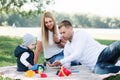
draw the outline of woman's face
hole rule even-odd
[[[54,23],[52,19],[47,17],[45,19],[45,25],[48,30],[52,30],[54,25]]]

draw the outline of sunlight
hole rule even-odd
[[[59,12],[75,13],[77,12],[86,13],[90,13],[99,15],[103,16],[107,16],[120,17],[120,9],[119,11],[120,7],[119,3],[120,1],[118,0],[55,0],[55,5],[52,6],[51,9],[56,11]]]

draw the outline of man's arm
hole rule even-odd
[[[64,54],[68,54],[69,51],[69,56],[67,56],[60,60],[61,64],[63,64],[70,63],[70,62],[75,60],[79,61],[81,57],[85,57],[83,56],[82,55],[83,51],[84,52],[86,44],[87,46],[87,41],[89,38],[87,37],[89,37],[87,33],[83,31],[78,31],[74,33],[74,37],[73,38],[71,43],[70,41],[69,45],[66,45],[64,49]]]

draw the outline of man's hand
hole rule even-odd
[[[54,67],[54,65],[49,62],[46,63],[51,67]]]
[[[60,61],[56,61],[52,63],[54,66],[60,66],[61,64],[61,62]]]
[[[59,66],[61,65],[61,62],[60,61],[56,61],[51,64],[48,62],[48,64],[50,67]]]

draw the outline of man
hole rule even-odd
[[[59,31],[62,37],[66,39],[67,40],[68,40],[64,48],[64,58],[58,61],[52,62],[54,63],[49,65],[52,66],[56,66],[63,65],[68,68],[69,66],[70,68],[70,62],[75,60],[79,62],[83,65],[84,65],[94,72],[98,74],[116,73],[120,70],[120,66],[115,66],[116,63],[120,55],[120,41],[117,41],[110,45],[109,46],[103,45],[94,40],[89,34],[84,31],[80,30],[78,31],[74,31],[72,25],[68,20],[65,20],[61,22],[59,26]]]

